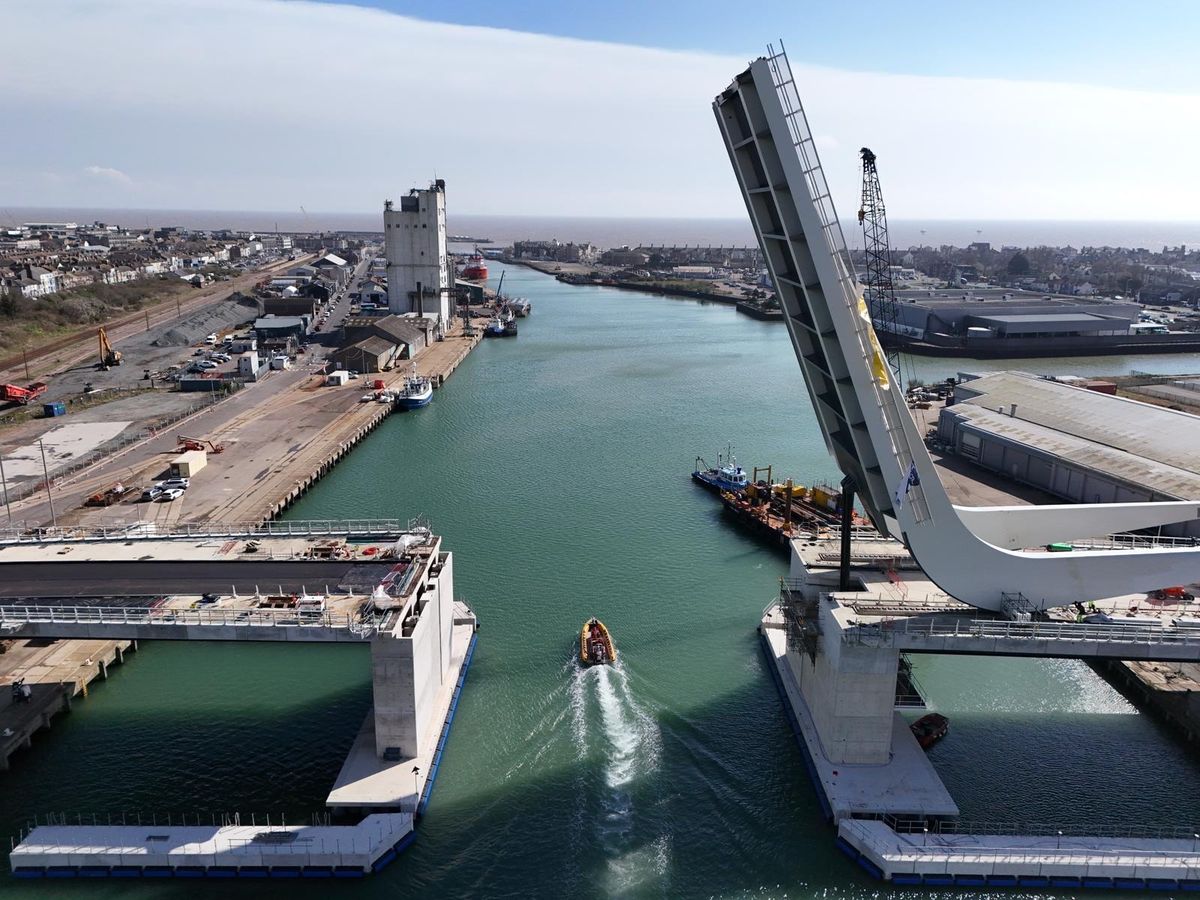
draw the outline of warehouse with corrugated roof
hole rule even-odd
[[[1135,502],[1200,499],[1200,417],[1020,372],[998,372],[961,381],[955,388],[953,402],[939,412],[937,439],[949,450],[993,472],[1077,503]],[[1200,537],[1200,520],[1163,527],[1165,535]]]

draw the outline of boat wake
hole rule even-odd
[[[584,801],[591,809],[591,818],[599,844],[608,856],[610,874],[618,892],[666,867],[667,845],[655,840],[650,847],[639,847],[637,798],[639,793],[638,787],[657,771],[661,752],[661,733],[653,715],[635,696],[622,663],[585,668],[577,665],[569,692],[575,745],[579,761],[598,763]]]

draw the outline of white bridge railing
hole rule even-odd
[[[843,642],[871,646],[907,645],[903,638],[936,638],[940,637],[1040,641],[1095,642],[1136,646],[1154,645],[1196,649],[1200,659],[1200,626],[1172,626],[1168,621],[1160,625],[1140,624],[1059,622],[962,619],[911,617],[854,626],[843,631]]]
[[[854,269],[819,156],[814,138],[796,86],[788,58],[781,42],[780,51],[768,44],[768,64],[789,131],[789,137],[800,163],[812,203],[821,225],[821,242],[832,260],[842,298],[848,309],[857,338],[856,351],[862,363],[870,372],[878,344],[871,322],[860,317],[857,306],[863,292],[853,275]],[[908,415],[901,402],[899,388],[895,378],[886,388],[873,376],[871,380],[876,405],[882,418],[901,472],[908,474],[916,453],[901,418]],[[931,515],[922,487],[918,484],[909,487],[908,498],[917,522],[928,521]],[[833,286],[823,285],[829,303],[837,303],[837,297],[828,290]],[[816,252],[813,236],[808,236],[811,252]],[[868,485],[860,485],[860,490],[868,490]]]
[[[0,605],[0,631],[17,629],[23,626],[43,624],[59,625],[144,626],[215,626],[254,629],[288,627],[295,628],[341,630],[368,639],[378,627],[372,619],[356,614],[288,609],[254,608],[179,609],[161,606],[155,607],[126,606],[122,607],[34,605]]]
[[[249,539],[269,537],[344,536],[353,535],[391,537],[412,533],[429,534],[429,528],[422,518],[403,522],[397,519],[349,519],[345,520],[326,520],[272,521],[264,523],[176,523],[168,525],[150,522],[125,522],[92,526],[0,528],[0,543],[33,543],[124,540],[159,540],[179,538],[206,538]]]

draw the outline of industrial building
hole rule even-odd
[[[432,319],[403,316],[389,315],[382,317],[360,316],[348,318],[343,323],[344,344],[352,344],[370,337],[379,337],[404,348],[403,358],[412,358],[432,342],[437,325]]]
[[[437,327],[434,319],[411,316],[388,315],[384,317],[360,316],[349,318],[343,324],[343,346],[329,357],[342,368],[363,373],[377,373],[393,368],[399,361],[413,358],[434,339]]]
[[[427,315],[436,319],[440,329],[446,329],[451,317],[451,292],[453,277],[447,250],[445,182],[439,178],[427,190],[413,189],[396,204],[385,200],[384,215],[385,254],[387,261],[388,306],[390,313]]]
[[[281,316],[273,315],[256,318],[253,327],[257,338],[260,343],[273,339],[288,337],[301,338],[306,334],[311,320],[306,315]]]
[[[403,358],[405,347],[380,337],[372,336],[339,349],[329,356],[329,360],[339,368],[361,373],[378,373],[391,369],[399,359]]]
[[[921,340],[932,337],[960,337],[974,340],[1041,337],[1067,337],[1129,334],[1131,325],[1138,321],[1140,306],[1133,302],[1044,294],[1002,289],[963,289],[957,290],[897,291],[897,323],[902,334]]]
[[[953,402],[939,413],[937,439],[957,454],[995,473],[1077,503],[1139,502],[1200,499],[1200,417],[1021,372],[1002,372],[973,377],[955,386]],[[1165,535],[1200,537],[1200,519],[1162,527]]]

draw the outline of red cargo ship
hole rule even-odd
[[[476,253],[468,259],[467,263],[460,277],[464,280],[473,281],[486,281],[488,277],[488,271],[485,260],[480,254]]]

